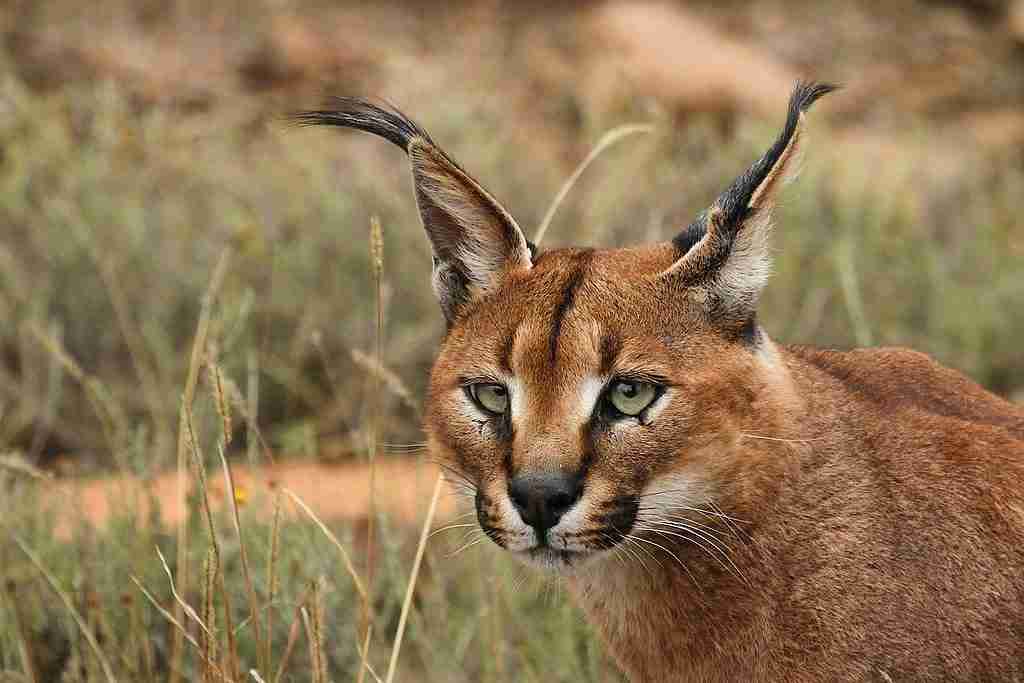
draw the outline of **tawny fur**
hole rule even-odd
[[[673,242],[618,250],[562,249],[536,254],[509,216],[456,166],[413,171],[424,222],[435,256],[435,281],[449,325],[432,373],[425,422],[431,446],[456,483],[471,490],[481,523],[491,538],[523,559],[559,570],[619,665],[633,681],[1024,681],[1024,411],[919,353],[898,349],[830,351],[775,345],[755,321],[755,306],[767,272],[767,216],[795,150],[806,108],[830,88],[808,85],[794,92],[786,127],[776,144]],[[545,537],[525,524],[509,501],[509,480],[522,472],[580,472],[583,493]],[[430,139],[398,114],[345,100],[341,111],[307,113],[302,120],[355,127],[382,135],[409,151]],[[599,409],[609,383],[622,376],[650,377],[666,392],[635,419],[601,418]],[[482,379],[508,389],[511,409],[498,419],[475,408],[465,386]]]

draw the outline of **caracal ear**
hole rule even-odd
[[[741,334],[752,330],[757,300],[767,280],[771,267],[768,243],[770,217],[779,188],[795,169],[799,142],[806,111],[817,99],[837,88],[833,84],[797,83],[790,99],[787,119],[782,132],[769,150],[726,189],[711,206],[672,241],[680,257],[661,277],[673,287],[686,288],[688,295],[705,304],[711,318],[726,330]]]
[[[330,101],[332,108],[295,114],[292,119],[307,125],[330,125],[357,129],[383,137],[406,151],[411,163],[416,197],[422,221],[433,250],[433,285],[448,323],[454,321],[467,304],[497,286],[503,278],[512,271],[529,269],[532,264],[532,247],[508,212],[481,186],[450,157],[434,143],[426,132],[398,111],[384,108],[357,98],[337,98]]]

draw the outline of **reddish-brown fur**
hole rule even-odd
[[[622,669],[635,681],[1024,680],[1024,411],[916,352],[897,349],[833,351],[775,345],[754,322],[754,307],[765,277],[767,214],[797,143],[806,108],[829,88],[803,85],[794,93],[786,128],[775,145],[675,242],[620,250],[563,249],[527,255],[524,238],[512,219],[443,154],[422,154],[433,145],[421,130],[388,112],[350,104],[342,111],[305,115],[313,122],[337,123],[376,132],[411,150],[418,198],[435,256],[435,285],[450,325],[433,369],[425,423],[432,448],[457,485],[471,495],[486,534],[525,561],[561,572]],[[575,501],[544,529],[513,501],[513,487],[524,475],[578,478]],[[626,379],[663,391],[633,418],[606,407],[613,387]],[[486,386],[501,388],[509,403],[496,414],[484,410],[473,393]]]

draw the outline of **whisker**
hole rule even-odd
[[[611,536],[602,532],[599,532],[600,537],[608,542],[612,551],[611,554],[620,564],[625,570],[627,567],[625,561],[620,555],[621,548],[619,544],[614,542]]]
[[[703,592],[698,582],[684,562],[673,552],[661,545],[657,543],[631,534],[630,537],[634,539],[654,546],[662,550],[675,560],[684,570],[697,589],[702,592]]]
[[[723,516],[723,521],[737,539],[742,541],[741,536],[746,538],[748,541],[752,541],[751,535],[733,523],[733,519],[727,516]],[[724,514],[720,507],[713,500],[708,500],[707,503],[710,507],[718,513],[725,515]]]
[[[450,554],[445,559],[452,559],[466,550],[478,544],[486,538],[485,536],[480,536],[480,537],[466,543]]]
[[[678,488],[676,489],[670,489],[658,491],[650,492],[638,495],[637,498],[643,498],[661,495],[676,493],[692,493],[691,489]]]
[[[655,506],[643,506],[638,508],[638,511],[644,510],[645,511],[651,510],[664,512],[668,510],[678,510],[695,512],[710,517],[715,517],[729,520],[735,522],[745,524],[750,524],[750,520],[744,520],[733,517],[721,512],[717,512],[701,508],[684,505],[679,505],[674,504],[663,507]]]
[[[673,529],[689,531],[699,536],[707,541],[723,552],[726,552],[733,549],[722,538],[716,535],[717,531],[708,531],[689,524],[680,520],[654,519],[646,519],[639,523],[644,524],[666,526]]]
[[[724,538],[725,532],[708,525],[686,519],[673,519],[661,517],[655,517],[645,516],[637,521],[641,523],[659,524],[675,528],[683,528],[709,535],[715,541],[729,548],[726,538]]]
[[[434,530],[428,535],[428,539],[442,532],[460,528],[475,527],[478,525],[475,523],[464,523],[462,524],[450,524],[440,528]]]
[[[738,435],[742,438],[749,438],[772,441],[785,443],[802,444],[806,444],[823,440],[823,438],[797,439],[791,439],[746,433],[741,433]]]
[[[615,546],[618,550],[629,555],[631,559],[632,559],[642,566],[647,573],[650,574],[650,572],[639,556],[629,547],[628,543],[624,542],[627,540],[624,536]],[[613,540],[610,536],[606,536],[609,540]]]
[[[661,562],[649,551],[643,546],[638,543],[638,538],[632,534],[627,534],[623,540],[627,543],[632,543],[635,548],[646,555],[657,564],[659,568],[664,568]],[[643,564],[642,560],[640,564]]]
[[[680,533],[658,529],[654,527],[642,526],[637,525],[637,528],[649,531],[666,537],[671,536],[687,541],[699,548],[715,561],[725,571],[732,573],[744,583],[750,585],[745,576],[739,569],[730,557],[728,553],[717,546],[709,539],[705,538],[716,552],[712,552],[705,544],[694,538]],[[696,533],[694,529],[679,529]]]

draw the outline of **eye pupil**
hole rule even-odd
[[[621,394],[628,398],[632,398],[636,396],[638,392],[638,386],[634,383],[628,383],[624,382],[619,384],[618,389]]]

